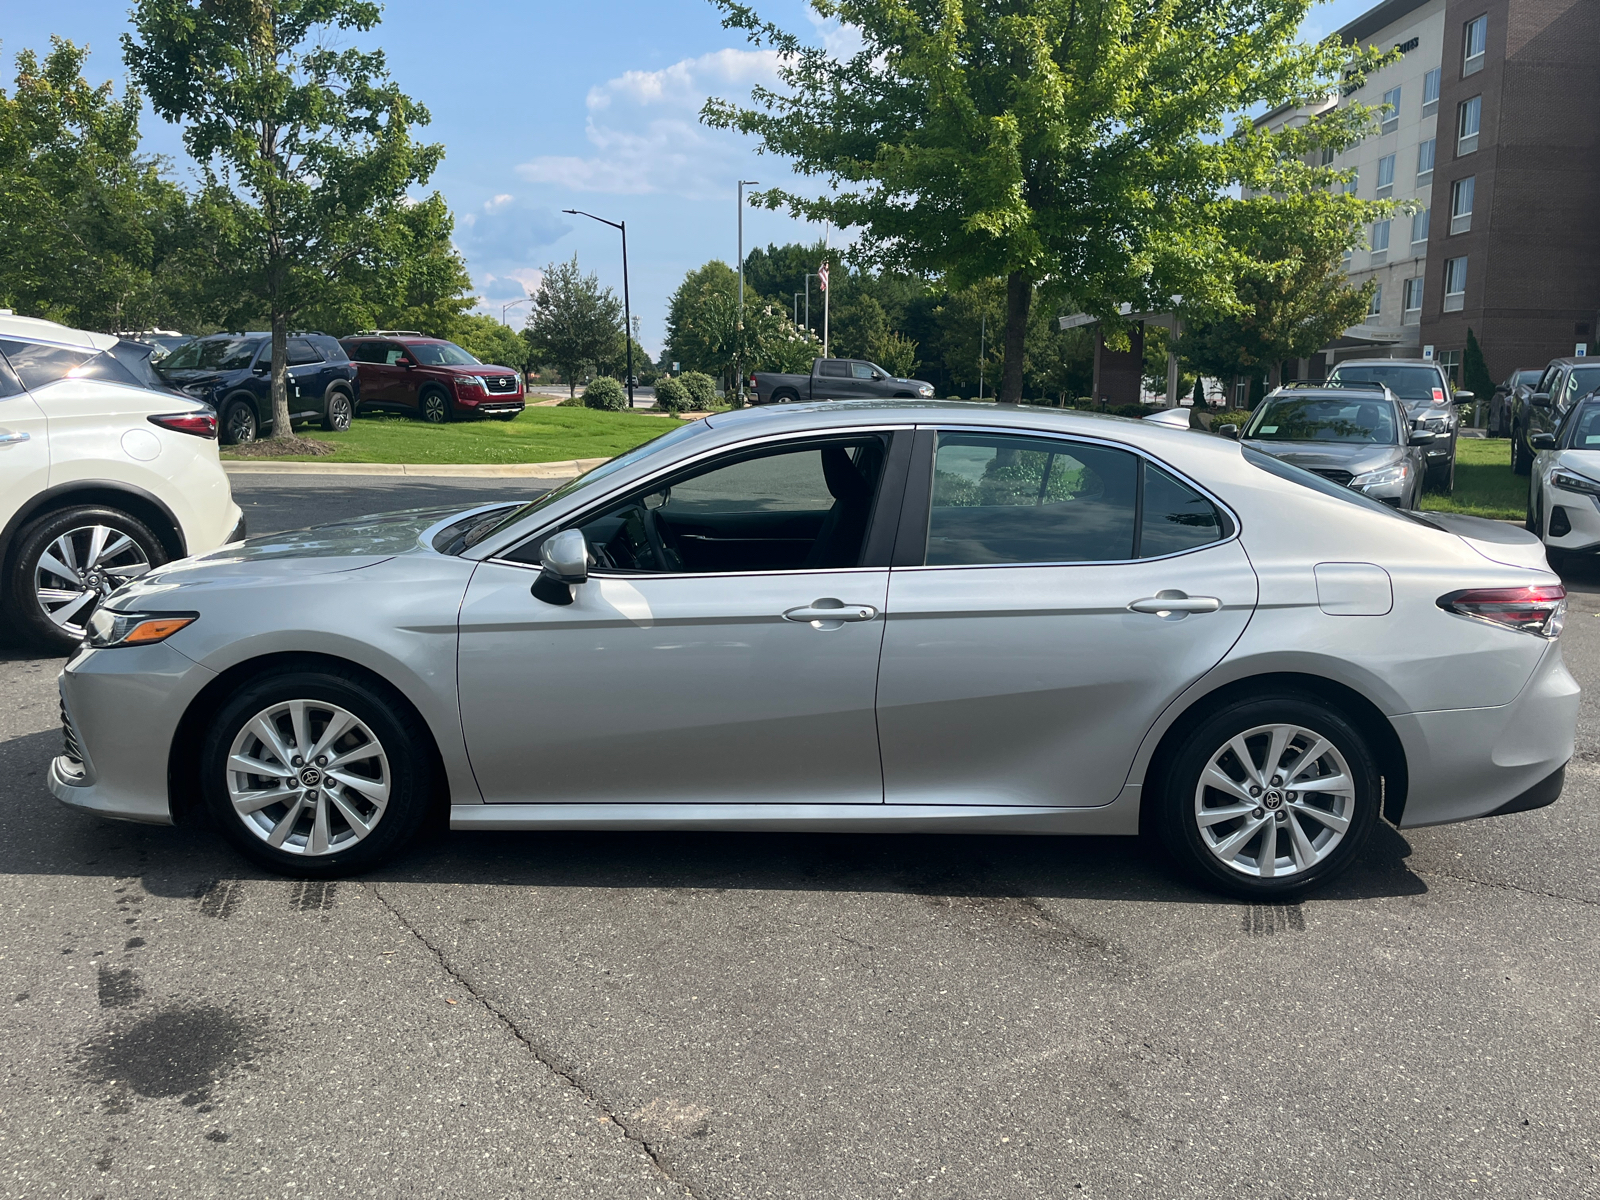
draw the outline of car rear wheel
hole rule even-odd
[[[207,733],[201,763],[204,797],[221,831],[247,857],[273,871],[306,877],[331,877],[369,869],[391,857],[414,837],[426,811],[436,773],[424,748],[431,744],[416,717],[392,696],[357,676],[329,671],[286,671],[266,676],[242,688],[222,707]]]
[[[337,390],[329,392],[322,420],[322,428],[328,431],[343,432],[349,430],[353,416],[353,407],[350,397],[342,391]]]
[[[451,401],[441,390],[430,390],[422,395],[420,402],[420,412],[423,419],[429,423],[440,424],[447,423],[452,420],[453,415]]]
[[[1328,882],[1351,866],[1376,821],[1380,790],[1376,760],[1361,733],[1338,711],[1312,696],[1287,693],[1241,701],[1200,722],[1184,739],[1171,762],[1158,803],[1158,827],[1167,848],[1192,877],[1209,888],[1247,899],[1281,901],[1292,899]]]
[[[221,424],[221,440],[227,444],[250,444],[257,440],[259,433],[258,419],[253,405],[246,400],[235,400],[225,404]]]
[[[7,600],[17,624],[39,642],[68,654],[84,635],[88,619],[100,602],[114,590],[166,560],[160,540],[147,526],[125,512],[96,506],[62,510],[38,521],[24,531],[6,579]]]

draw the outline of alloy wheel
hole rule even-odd
[[[88,618],[102,599],[123,584],[148,572],[152,566],[144,548],[130,535],[102,523],[70,529],[52,541],[39,558],[34,570],[34,585],[37,602],[47,618],[66,634],[82,638]]]
[[[1346,760],[1330,740],[1314,730],[1295,724],[1270,724],[1241,731],[1216,750],[1201,773],[1194,795],[1194,815],[1202,843],[1215,859],[1230,870],[1249,877],[1274,878],[1303,873],[1330,857],[1349,829],[1355,814],[1355,779]]]
[[[340,393],[331,399],[328,406],[329,422],[332,431],[343,432],[350,428],[352,417],[351,402]]]
[[[236,402],[228,410],[226,421],[226,439],[233,444],[251,444],[257,439],[257,423],[254,415],[249,406],[242,402]]]
[[[290,854],[314,857],[345,851],[371,834],[384,815],[390,798],[391,776],[387,753],[370,728],[350,711],[326,701],[296,699],[275,703],[246,721],[233,740],[226,765],[228,799],[245,828],[269,846]]]
[[[423,397],[422,404],[422,413],[424,420],[430,423],[445,423],[448,418],[448,402],[441,394],[434,392]]]

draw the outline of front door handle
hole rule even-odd
[[[1179,590],[1163,590],[1154,597],[1135,600],[1127,606],[1133,612],[1156,615],[1164,619],[1179,619],[1191,613],[1206,613],[1218,611],[1222,605],[1218,598],[1201,596],[1191,597]]]
[[[848,604],[833,598],[821,598],[809,605],[793,608],[782,613],[783,619],[800,623],[812,623],[819,626],[835,627],[837,623],[871,621],[879,611],[872,606],[860,604]]]
[[[0,433],[0,445],[4,445],[21,443],[30,440],[31,434],[25,431],[13,432]]]

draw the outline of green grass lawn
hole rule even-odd
[[[673,417],[569,407],[529,407],[513,420],[479,419],[436,426],[395,414],[358,415],[347,433],[331,433],[311,426],[297,432],[338,447],[332,456],[289,455],[260,461],[295,461],[427,464],[514,464],[611,457],[627,451],[678,426]],[[223,459],[237,458],[224,446]]]
[[[1424,494],[1421,508],[1428,510],[1463,513],[1482,517],[1522,521],[1527,514],[1528,478],[1513,474],[1510,465],[1510,441],[1506,439],[1459,438],[1457,444],[1457,461],[1454,492],[1449,496],[1433,493]]]

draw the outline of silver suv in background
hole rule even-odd
[[[1435,363],[1418,360],[1377,359],[1350,359],[1338,363],[1327,377],[1326,386],[1335,387],[1359,384],[1382,384],[1401,400],[1414,429],[1426,431],[1434,435],[1426,454],[1426,484],[1446,493],[1453,491],[1459,418],[1455,405],[1475,399],[1472,392],[1453,388],[1444,368]]]

